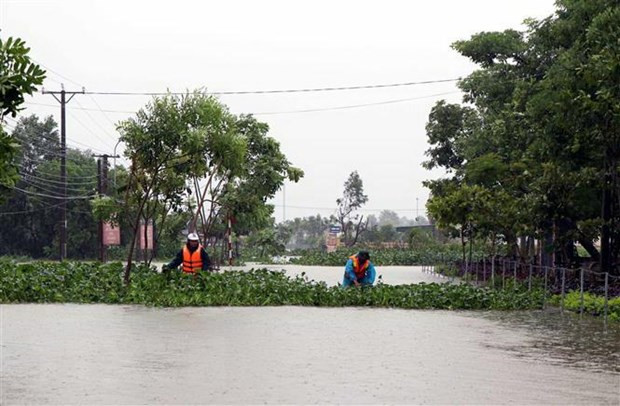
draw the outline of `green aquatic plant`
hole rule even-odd
[[[119,263],[102,264],[94,263],[65,262],[61,263],[37,262],[22,264],[3,262],[0,266],[0,303],[84,303],[139,304],[170,307],[183,306],[280,306],[284,305],[334,307],[352,306],[415,309],[491,309],[502,310],[533,309],[542,307],[543,292],[538,289],[528,292],[526,288],[499,290],[476,287],[468,284],[426,283],[403,285],[388,285],[380,282],[374,287],[344,289],[339,286],[329,286],[325,282],[311,280],[304,274],[292,277],[282,272],[263,269],[214,273],[202,273],[196,276],[174,273],[167,275],[159,273],[153,268],[142,266],[134,268],[132,282],[128,287],[123,284],[123,265]]]

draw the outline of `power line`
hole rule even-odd
[[[137,111],[121,110],[100,109],[96,109],[84,107],[80,108],[81,107],[67,107],[68,109],[75,110],[79,110],[95,112],[99,111],[103,113],[109,113],[130,114],[135,114]],[[57,108],[57,106],[51,104],[32,102],[25,102],[25,104],[40,106]]]
[[[449,79],[445,79],[409,82],[348,86],[309,88],[278,89],[274,90],[251,90],[229,91],[205,91],[201,93],[209,95],[237,95],[260,94],[302,93],[341,91],[372,89],[406,87],[420,85],[453,82],[460,80],[462,78],[453,78]],[[84,94],[95,95],[120,96],[161,96],[170,94],[173,95],[185,95],[192,92],[135,92],[113,91],[88,91]]]
[[[44,176],[58,179],[62,177],[58,174],[50,173],[49,172],[41,171],[37,166],[36,170],[38,175],[44,175]],[[67,175],[69,178],[77,180],[84,179],[93,179],[97,178],[97,175],[87,175],[83,176],[73,175],[74,176]],[[30,159],[26,157],[26,161],[27,160],[34,163],[40,164],[44,161]],[[27,170],[31,170],[26,165],[25,167],[21,161],[19,165],[22,169]],[[68,182],[71,180],[67,180]]]
[[[47,159],[39,158],[38,157],[35,159],[27,156],[23,156],[23,159],[34,163],[40,164],[48,161]],[[55,152],[42,148],[37,148],[45,152],[49,155],[58,158],[59,160],[62,156],[60,152]],[[67,160],[74,163],[78,164],[82,163],[80,161],[75,158],[70,157],[66,157]],[[15,138],[18,142],[19,143],[19,141],[24,142],[23,140]],[[21,145],[23,146],[23,144],[19,144]]]
[[[26,176],[42,182],[45,182],[53,184],[61,184],[63,183],[57,180],[51,179],[50,179],[29,174],[20,172],[19,174],[23,176]],[[76,186],[83,185],[85,186],[96,185],[96,181],[94,178],[98,177],[95,175],[96,176],[88,177],[89,178],[93,178],[93,180],[86,182],[77,182],[71,181],[68,179],[67,181],[69,185]]]
[[[116,127],[116,125],[109,117],[106,113],[101,107],[97,101],[92,95],[88,95],[90,99],[94,102],[98,109],[104,116],[112,126]]]
[[[83,84],[78,83],[54,70],[50,68],[42,63],[38,61],[33,58],[30,58],[39,65],[44,67],[47,71],[49,71],[66,80],[80,87],[83,87]],[[61,83],[55,80],[57,83]]]
[[[203,93],[214,95],[235,95],[258,94],[300,93],[321,92],[340,91],[387,88],[405,87],[429,84],[446,83],[460,81],[462,77],[456,78],[392,83],[385,83],[349,86],[340,86],[309,88],[295,88],[283,89],[261,90],[218,91]],[[179,95],[184,95],[189,92],[126,92],[114,91],[110,92],[98,91],[89,91],[84,94],[95,95],[150,96],[157,96],[170,94]],[[47,70],[68,81],[83,88],[84,84],[79,83],[69,78],[39,62],[33,59],[38,64],[42,66]]]
[[[75,100],[76,104],[83,109],[84,112],[91,121],[102,130],[104,134],[110,137],[114,140],[114,143],[116,141],[116,137],[111,134],[92,116],[88,110],[84,110],[82,105],[80,104],[78,100]],[[89,96],[90,98],[94,100],[94,99],[90,94]]]
[[[265,112],[251,113],[254,115],[277,115],[288,114],[307,113],[316,112],[333,111],[351,109],[366,107],[399,103],[441,96],[459,93],[459,91],[453,91],[451,92],[447,92],[417,97],[389,100],[378,102],[360,104],[339,106],[323,108],[319,108],[296,110],[283,111]]]
[[[108,144],[108,141],[107,141],[102,138],[87,126],[74,114],[70,112],[69,113],[74,120],[81,126],[103,143],[106,147],[110,147],[111,149],[111,144]],[[103,152],[103,150],[97,149],[99,152]]]
[[[90,150],[100,152],[105,152],[99,149],[72,139],[67,138],[67,145],[74,149],[78,151],[85,151],[81,148],[86,148],[86,151]],[[60,140],[52,138],[44,134],[39,134],[41,137],[53,142],[60,143]],[[9,127],[8,123],[4,124],[13,131],[15,131],[16,127],[15,123],[12,127]],[[45,106],[57,108],[57,106],[46,104]],[[20,122],[16,120],[11,118],[16,124],[20,124]],[[34,103],[26,102],[26,104],[32,104]],[[80,146],[74,144],[79,144]],[[79,123],[82,125],[84,124]]]
[[[409,98],[396,99],[360,104],[336,106],[321,108],[316,108],[295,110],[262,112],[250,113],[257,116],[266,115],[278,115],[302,113],[307,113],[329,111],[333,111],[351,109],[390,104],[400,103],[436,97],[460,93],[460,91],[453,91],[447,92]],[[101,112],[119,113],[128,114],[136,114],[137,111],[105,110],[101,110]],[[29,103],[49,107],[55,107],[55,106],[46,104],[36,103]],[[91,109],[89,111],[95,111],[97,110]],[[74,110],[78,108],[70,108]]]
[[[52,195],[43,194],[30,191],[13,186],[3,185],[6,187],[26,194],[36,196],[64,200],[77,200],[90,199],[96,196],[96,194],[85,195],[77,196],[69,196],[65,197]],[[62,204],[65,202],[61,203]]]
[[[33,183],[23,178],[20,180],[28,186],[36,188],[43,192],[52,194],[54,196],[58,198],[62,198],[64,196],[61,196],[62,190],[62,186],[56,186],[52,185],[52,187],[56,187],[61,189],[61,190],[52,190],[35,183]],[[69,188],[66,189],[69,190]],[[79,191],[82,192],[84,191]]]
[[[59,191],[51,190],[42,186],[47,186],[60,189],[62,188],[62,183],[58,182],[55,184],[47,180],[40,180],[40,178],[33,177],[33,176],[20,173],[21,177],[20,180],[30,186],[37,187],[44,191],[51,193],[60,193]],[[86,191],[84,189],[90,189],[85,186],[80,188],[74,187],[67,187],[67,190],[82,193]],[[91,189],[96,187],[95,182],[90,182],[87,186],[91,186],[90,190]],[[42,182],[46,182],[50,184],[42,184]]]

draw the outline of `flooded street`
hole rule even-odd
[[[428,404],[435,403],[486,404],[620,404],[620,327],[592,320],[553,311],[505,312],[462,312],[345,308],[266,307],[262,308],[147,308],[142,306],[72,305],[1,305],[2,404],[169,404],[350,403]]]
[[[276,271],[284,270],[287,274],[293,277],[304,273],[309,279],[313,279],[317,281],[323,281],[330,285],[335,285],[342,283],[344,272],[344,261],[342,266],[314,266],[285,264],[279,265],[266,265],[250,263],[242,267],[222,268],[222,271],[233,270],[242,270],[247,271],[251,269],[261,269],[263,268]],[[380,276],[383,283],[395,285],[402,284],[408,284],[424,282],[429,283],[433,282],[440,283],[450,282],[450,278],[446,278],[438,274],[422,272],[422,267],[418,266],[377,266],[376,271],[377,283]],[[156,268],[160,269],[163,263],[158,263]]]

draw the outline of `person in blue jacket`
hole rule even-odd
[[[375,280],[376,274],[374,266],[370,261],[370,255],[368,251],[360,251],[359,253],[350,257],[345,266],[345,271],[342,285],[345,287],[354,286],[372,286]]]

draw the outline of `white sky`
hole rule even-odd
[[[49,69],[45,89],[58,89],[62,81],[67,90],[80,90],[78,84],[91,91],[135,91],[139,92],[180,91],[202,87],[212,91],[281,89],[376,84],[448,79],[466,76],[476,67],[450,48],[451,43],[480,32],[518,28],[526,17],[543,18],[553,13],[553,0],[303,1],[118,1],[0,0],[0,36],[20,36],[31,48],[31,57]],[[425,126],[431,107],[441,98],[458,103],[461,98],[453,82],[397,88],[316,93],[228,96],[220,97],[234,113],[254,113],[271,127],[271,136],[277,139],[290,161],[305,170],[305,177],[297,184],[286,184],[286,218],[332,213],[349,172],[359,170],[369,199],[364,214],[378,214],[381,209],[394,209],[402,216],[414,217],[418,198],[421,215],[429,192],[422,185],[422,180],[442,176],[440,171],[430,172],[422,168],[426,144]],[[68,143],[78,147],[90,146],[95,152],[111,152],[118,138],[113,123],[130,116],[126,113],[75,110],[71,108],[135,111],[147,102],[148,97],[130,97],[77,95],[68,106],[67,125]],[[53,115],[59,121],[59,104],[49,95],[37,95],[28,101],[52,106],[28,105],[24,114]],[[421,97],[412,101],[341,110],[306,113],[259,115],[259,113],[345,106]],[[275,198],[277,221],[283,219],[282,191]]]

